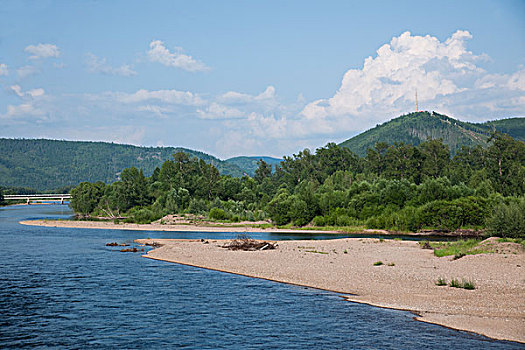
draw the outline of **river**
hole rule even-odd
[[[138,238],[232,238],[236,234],[220,234],[54,228],[19,225],[20,220],[69,217],[71,213],[67,206],[53,205],[13,206],[0,208],[0,335],[0,348],[137,348],[240,349],[433,349],[468,348],[521,349],[522,345],[510,342],[494,341],[482,336],[415,321],[409,312],[377,308],[345,301],[335,293],[141,258],[139,253],[122,253],[116,248],[104,246],[108,242],[130,242]],[[267,237],[254,234],[254,238],[287,239],[304,237],[273,234]],[[319,235],[317,239],[334,237]]]

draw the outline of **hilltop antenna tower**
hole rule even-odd
[[[418,99],[417,90],[416,88],[415,95],[415,112],[417,113],[419,111],[418,106]]]

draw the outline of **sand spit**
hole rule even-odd
[[[345,295],[347,300],[381,307],[408,310],[417,314],[416,319],[456,329],[474,332],[496,339],[525,342],[525,253],[507,254],[483,254],[468,256],[455,260],[450,257],[435,258],[432,250],[421,249],[417,242],[353,238],[316,241],[279,241],[277,249],[260,251],[232,251],[222,248],[228,241],[210,239],[207,243],[196,240],[179,240],[163,239],[136,240],[141,243],[161,243],[161,247],[148,252],[144,257],[287,283],[334,291]],[[475,291],[436,285],[436,280],[441,277],[449,281],[453,278],[471,280],[475,285]],[[378,267],[373,265],[378,261],[384,263]]]
[[[136,230],[143,231],[168,231],[191,232],[237,232],[241,233],[258,232],[285,233],[310,233],[314,234],[321,233],[342,233],[344,232],[325,230],[304,230],[290,229],[268,228],[261,228],[248,226],[222,225],[211,226],[207,225],[178,224],[159,224],[154,223],[150,224],[116,223],[105,221],[85,221],[63,220],[27,220],[18,222],[23,225],[51,227],[81,228],[98,229]],[[383,234],[388,232],[381,230],[364,230],[366,234],[378,233]]]

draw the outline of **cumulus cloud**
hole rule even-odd
[[[43,44],[41,43],[37,45],[30,45],[26,47],[24,51],[33,54],[28,58],[33,60],[36,59],[53,57],[55,58],[59,57],[60,53],[60,52],[59,48],[55,45],[51,44]]]
[[[150,49],[147,53],[150,61],[160,63],[166,66],[179,68],[190,72],[205,71],[209,70],[208,66],[188,55],[184,54],[182,48],[176,47],[174,52],[172,52],[166,47],[162,41],[158,40],[155,40],[150,43]]]
[[[133,70],[131,66],[125,64],[118,67],[113,67],[108,64],[107,63],[105,58],[99,58],[93,54],[89,53],[86,56],[86,62],[89,69],[92,72],[100,73],[108,75],[129,76],[133,76],[137,74],[137,72]]]
[[[129,143],[131,139],[154,145],[160,139],[188,147],[201,149],[224,157],[242,154],[283,156],[307,147],[314,149],[331,141],[339,142],[375,125],[414,110],[414,96],[417,88],[420,109],[433,110],[464,120],[479,121],[525,114],[525,66],[504,74],[485,71],[482,67],[487,57],[481,53],[473,53],[466,48],[472,34],[459,30],[444,41],[430,35],[418,36],[407,32],[393,38],[388,43],[381,45],[373,56],[366,58],[362,66],[349,69],[344,75],[336,93],[330,98],[306,101],[301,94],[296,101],[282,101],[274,86],[261,87],[261,91],[253,94],[237,91],[214,95],[172,89],[150,90],[143,89],[126,92],[115,91],[96,94],[63,95],[59,105],[38,89],[25,91],[15,85],[10,90],[24,100],[19,106],[10,106],[2,117],[17,116],[8,122],[26,120],[28,124],[36,120],[47,126],[50,133],[57,133],[57,125],[75,129],[80,139],[96,138],[111,141],[117,140],[112,130],[122,127],[122,142]],[[186,67],[182,62],[175,63],[179,54],[168,51],[162,42],[152,42],[150,59],[171,66],[188,68],[197,61],[186,55]],[[90,125],[103,125],[96,133],[94,128],[84,129],[77,127],[89,119]],[[134,130],[138,124],[143,130]]]
[[[1,65],[0,63],[0,76],[7,76],[9,73],[7,65],[2,63]]]
[[[478,67],[477,62],[488,59],[484,54],[476,55],[466,49],[466,42],[473,37],[469,32],[458,30],[443,42],[432,36],[414,36],[408,31],[392,39],[390,43],[382,45],[377,51],[375,57],[369,57],[365,60],[362,68],[350,69],[344,74],[340,87],[333,97],[314,101],[308,104],[301,113],[304,119],[327,124],[327,131],[334,130],[334,126],[349,130],[362,130],[371,126],[377,122],[386,120],[394,116],[413,110],[416,89],[418,94],[420,105],[428,109],[434,109],[444,112],[448,111],[457,117],[473,119],[474,115],[487,119],[489,111],[502,110],[502,104],[494,105],[491,110],[481,106],[481,96],[487,101],[497,92],[487,90],[497,87],[509,90],[523,90],[525,83],[525,76],[523,69],[511,75],[488,74],[484,69]],[[506,111],[524,110],[524,106],[512,98],[512,94],[506,94],[508,102],[515,105]],[[466,95],[470,101],[469,106],[465,102]],[[466,113],[461,115],[453,111]]]

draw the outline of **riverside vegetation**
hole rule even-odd
[[[147,178],[141,170],[134,167],[123,169],[120,180],[111,184],[83,182],[72,190],[71,206],[79,217],[102,217],[139,223],[149,223],[169,214],[188,213],[218,221],[230,222],[270,220],[275,225],[357,227],[413,232],[424,229],[452,231],[462,228],[483,229],[488,233],[505,237],[525,237],[525,143],[503,134],[495,133],[490,138],[488,147],[474,146],[460,148],[452,158],[449,149],[441,140],[428,140],[416,146],[402,143],[393,144],[379,143],[368,149],[365,157],[359,157],[348,149],[331,143],[313,153],[307,149],[284,159],[275,169],[261,159],[253,177],[245,176],[238,178],[220,174],[215,166],[182,152],[175,153],[172,160],[167,160]]]

